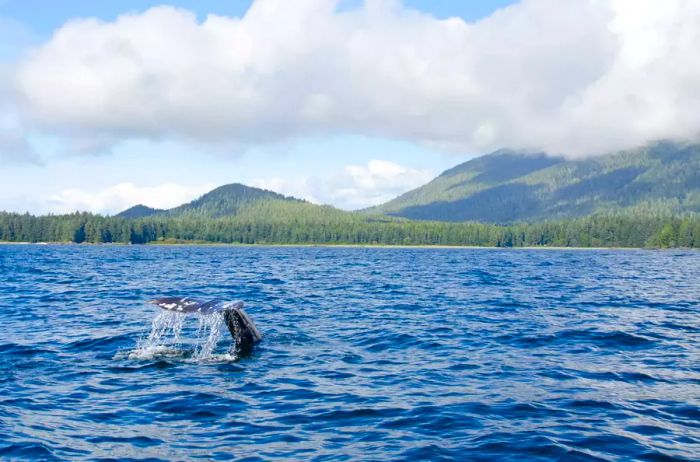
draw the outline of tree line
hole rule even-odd
[[[215,219],[190,215],[173,217],[157,216],[134,219],[104,216],[87,213],[39,216],[0,212],[0,241],[15,242],[131,243],[142,244],[157,242],[197,242],[255,244],[369,244],[392,245],[458,245],[504,247],[543,246],[582,247],[677,247],[700,248],[700,217],[693,215],[683,217],[612,215],[596,215],[573,219],[504,225],[471,222],[457,223],[406,220],[341,213],[331,213],[324,217],[303,214],[282,216],[272,213],[266,213],[255,216],[234,216]]]

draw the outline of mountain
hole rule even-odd
[[[123,211],[116,215],[116,216],[124,218],[132,218],[132,219],[145,217],[159,214],[165,212],[165,210],[152,208],[141,204],[139,204]]]
[[[258,219],[266,221],[287,220],[291,218],[315,221],[326,221],[350,217],[354,220],[360,220],[364,218],[329,206],[312,204],[307,201],[287,196],[271,191],[235,183],[219,187],[188,203],[166,210],[156,209],[141,205],[134,206],[118,214],[117,217],[130,218],[163,217],[206,219],[213,219],[227,217],[235,217],[253,220]]]
[[[191,215],[209,218],[216,218],[237,215],[252,205],[263,202],[277,201],[291,203],[303,203],[304,201],[263,189],[246,186],[238,183],[234,183],[219,187],[188,203],[168,210],[166,213],[171,216]]]
[[[206,218],[214,218],[237,215],[241,209],[258,202],[269,201],[304,202],[300,200],[289,197],[270,191],[235,183],[222,186],[215,189],[188,203],[167,210],[157,209],[139,204],[121,212],[116,216],[126,218],[140,218],[157,215],[170,216],[196,216]]]
[[[328,206],[317,205],[270,191],[235,183],[219,187],[190,202],[168,210],[161,210],[139,205],[121,212],[118,217],[139,218],[158,216],[208,219],[235,217],[252,221],[278,222],[291,219],[317,223],[344,222],[358,223],[368,219],[384,221],[399,218],[453,222],[472,221],[503,224],[567,219],[595,214],[625,213],[635,216],[678,215],[700,212],[700,145],[665,142],[659,142],[644,147],[586,159],[572,160],[543,154],[501,150],[469,161],[447,170],[427,184],[404,194],[384,204],[364,210],[360,213],[347,212]]]
[[[447,220],[478,219],[484,221],[528,221],[533,216],[544,221],[503,226],[492,223],[421,221],[386,215],[342,211],[333,207],[317,205],[269,191],[237,184],[222,186],[186,204],[167,210],[135,206],[114,217],[83,213],[41,216],[0,212],[0,242],[151,243],[202,242],[252,244],[362,244],[520,246],[700,247],[700,213],[674,216],[674,211],[700,212],[698,146],[656,145],[650,148],[587,161],[575,161],[503,151],[468,162],[447,171],[430,183],[387,204],[397,208],[386,212]],[[588,216],[563,220],[549,219],[566,214]],[[604,206],[615,213],[591,214]],[[633,213],[617,213],[629,209]]]
[[[362,211],[371,214],[383,214],[412,219],[450,221],[477,221],[497,223],[527,222],[577,217],[598,213],[669,214],[700,213],[700,145],[665,142],[659,142],[644,147],[582,160],[568,160],[564,158],[547,156],[541,153],[525,153],[503,150],[471,160],[448,170],[427,184],[386,203]]]
[[[242,209],[259,202],[279,201],[288,202],[305,202],[298,199],[289,197],[270,191],[235,183],[222,186],[215,189],[190,202],[167,210],[157,209],[139,204],[121,212],[116,216],[126,218],[140,218],[158,215],[174,217],[175,216],[195,216],[205,218],[214,218],[237,215]]]

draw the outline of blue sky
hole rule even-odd
[[[44,36],[50,35],[67,21],[73,18],[86,17],[97,17],[107,21],[113,20],[118,16],[127,12],[140,11],[165,4],[187,9],[196,13],[200,19],[212,14],[231,16],[243,16],[251,4],[253,0],[184,0],[167,2],[144,0],[106,0],[102,1],[62,0],[58,2],[48,2],[44,0],[1,0],[0,5],[0,14],[7,18],[12,18],[26,25],[38,34]],[[514,3],[514,0],[408,0],[403,3],[412,8],[427,12],[439,18],[457,16],[469,21],[477,20],[489,15],[498,8]],[[352,8],[362,4],[359,0],[344,0],[344,7]]]
[[[221,184],[239,182],[264,186],[277,186],[286,193],[301,195],[318,202],[329,202],[344,208],[363,207],[418,185],[433,175],[469,157],[472,153],[448,153],[404,140],[351,134],[333,134],[287,139],[281,142],[255,144],[233,149],[163,140],[130,140],[104,150],[76,154],[57,152],[67,150],[62,140],[35,131],[27,135],[41,160],[36,162],[3,161],[0,191],[0,209],[22,212],[28,210],[33,213],[64,212],[74,207],[104,213],[116,213],[133,198],[159,206],[166,206]],[[0,0],[0,17],[6,22],[5,33],[1,33],[0,57],[14,58],[50,39],[55,31],[76,18],[96,17],[104,21],[113,21],[120,15],[166,4],[193,11],[201,21],[209,14],[237,17],[243,16],[252,2],[248,0],[184,0],[169,2],[134,0],[87,2],[80,0],[49,2],[41,0]],[[365,166],[372,160],[389,161],[405,167],[413,173],[393,187],[372,191],[356,200],[328,192],[330,185],[313,194],[302,182],[341,175],[347,165]],[[410,0],[405,5],[441,17],[459,16],[468,21],[480,19],[510,2],[502,1],[479,2]],[[97,197],[115,185],[133,184],[133,192],[122,199],[109,194],[101,200]],[[152,189],[165,184],[182,185],[182,190],[171,198],[157,197],[173,191],[165,187],[161,192]],[[340,7],[351,9],[360,6],[360,2],[346,2]]]
[[[699,90],[688,82],[698,81],[700,66],[696,57],[697,3],[681,1],[671,4],[576,0],[481,1],[441,0],[255,0],[183,0],[166,3],[140,0],[86,1],[0,0],[0,210],[60,213],[77,209],[110,214],[139,202],[158,207],[174,206],[223,183],[241,182],[349,209],[377,204],[419,185],[455,164],[502,147],[581,157],[639,145],[657,138],[690,138],[697,135]]]

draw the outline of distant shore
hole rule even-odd
[[[251,244],[241,243],[223,243],[200,241],[180,241],[176,242],[160,241],[149,242],[149,243],[132,245],[155,246],[191,246],[214,247],[280,247],[303,248],[357,248],[380,249],[473,249],[496,250],[609,250],[617,251],[624,250],[691,250],[695,251],[699,249],[683,247],[657,248],[649,247],[611,247],[549,246],[518,246],[510,247],[455,245],[441,245],[419,244],[413,245],[399,244],[311,244],[255,243]],[[133,244],[125,243],[86,243],[64,242],[22,242],[0,241],[0,245],[54,245],[77,246],[85,245],[90,246],[129,246]]]
[[[604,247],[566,247],[544,246],[516,247],[481,246],[459,245],[442,245],[418,244],[414,245],[400,244],[265,244],[219,243],[210,243],[206,242],[194,243],[180,242],[176,243],[158,242],[152,242],[144,245],[155,246],[189,246],[193,245],[208,246],[237,247],[270,247],[325,248],[359,248],[382,249],[476,249],[499,250],[512,250],[516,249],[531,250],[646,250],[642,248]]]

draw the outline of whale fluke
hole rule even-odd
[[[234,339],[236,347],[236,351],[239,356],[245,356],[250,354],[255,344],[262,340],[262,335],[257,328],[252,320],[242,308],[243,303],[239,302],[241,306],[234,308],[230,308],[223,311],[226,324],[230,332]]]
[[[200,314],[223,313],[225,322],[234,340],[236,353],[240,355],[248,355],[252,350],[253,346],[262,339],[262,335],[252,320],[243,309],[244,304],[242,301],[230,302],[218,300],[213,300],[205,302],[201,302],[187,297],[164,297],[148,301],[148,302],[168,311],[187,314],[191,313]]]
[[[201,302],[187,297],[165,297],[148,301],[152,304],[169,311],[187,313],[200,313],[205,314],[217,312],[222,312],[228,309],[237,308],[241,308],[245,305],[242,301],[234,302],[226,302],[219,300],[214,300],[205,302]]]

